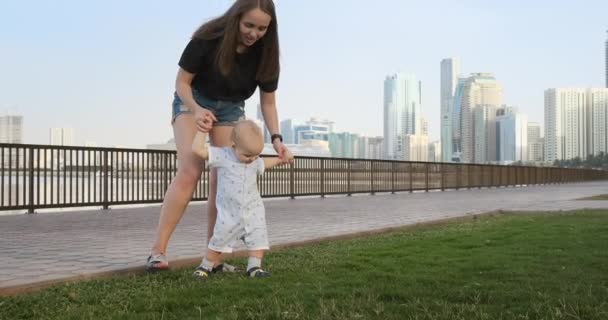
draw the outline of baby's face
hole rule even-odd
[[[259,153],[253,152],[242,147],[237,145],[234,146],[235,153],[237,157],[240,162],[248,164],[253,162],[254,161],[259,157]]]

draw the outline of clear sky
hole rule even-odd
[[[601,87],[604,79],[604,43],[608,26],[608,1],[537,0],[533,1],[429,0],[421,1],[399,0],[276,0],[281,44],[282,73],[277,96],[280,117],[304,120],[314,115],[335,121],[337,129],[368,135],[382,135],[383,80],[387,75],[397,72],[413,72],[423,84],[423,111],[428,119],[431,139],[439,138],[439,107],[440,59],[457,55],[462,61],[462,73],[493,72],[503,86],[505,103],[517,106],[533,121],[543,122],[543,90],[552,87]],[[77,144],[92,140],[101,146],[143,147],[147,144],[165,142],[171,138],[170,108],[178,59],[192,32],[203,22],[221,13],[231,4],[231,0],[109,0],[99,1],[65,0],[0,1],[0,113],[18,113],[24,116],[25,143],[48,143],[48,132],[50,127],[73,127]],[[247,115],[254,115],[258,98],[256,94],[247,104]]]

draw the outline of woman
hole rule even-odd
[[[176,92],[174,96],[172,122],[177,150],[178,171],[166,193],[161,210],[155,243],[146,264],[147,271],[167,270],[169,265],[165,254],[169,239],[193,194],[203,169],[201,160],[190,149],[197,130],[209,133],[211,144],[219,147],[230,146],[233,125],[244,116],[244,103],[259,87],[261,108],[266,126],[271,134],[273,147],[284,163],[292,162],[293,156],[283,143],[279,130],[275,98],[280,69],[277,21],[273,0],[237,0],[225,14],[204,24],[196,30],[181,56],[176,82]],[[217,172],[211,169],[209,183],[207,241],[212,236],[217,214],[216,204]]]

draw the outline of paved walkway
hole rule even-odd
[[[608,193],[608,181],[571,184],[491,189],[453,190],[442,192],[340,196],[324,198],[299,198],[295,200],[281,199],[265,200],[271,245],[283,245],[325,238],[466,216],[500,210],[510,211],[569,210],[583,208],[608,208],[608,201],[582,201],[573,199]],[[0,216],[0,294],[11,294],[65,280],[87,278],[129,270],[140,272],[152,242],[159,212],[159,205],[140,208],[114,208],[108,211],[78,211],[29,215]],[[184,263],[198,260],[205,241],[205,203],[196,203],[190,205],[175,233],[168,250],[170,260]]]

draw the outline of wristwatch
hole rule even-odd
[[[271,143],[274,143],[274,140],[278,138],[281,142],[283,142],[283,138],[281,134],[272,134],[271,137]]]

